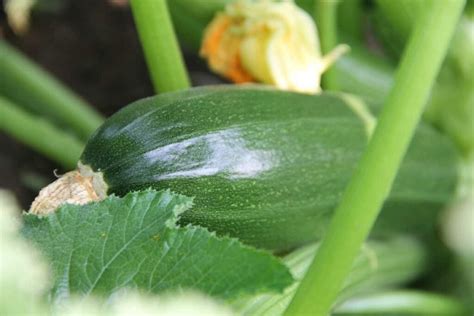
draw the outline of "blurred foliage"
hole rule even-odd
[[[192,314],[198,316],[228,316],[233,315],[232,311],[221,303],[196,292],[180,292],[172,295],[159,297],[140,293],[134,290],[123,289],[111,297],[107,301],[93,297],[85,299],[73,296],[69,302],[58,305],[49,305],[46,295],[51,285],[48,264],[35,248],[19,236],[20,220],[20,209],[12,193],[8,191],[0,189],[0,250],[0,315],[33,315],[38,316],[56,314],[71,316],[76,315],[100,316],[150,315],[175,316]]]
[[[445,61],[439,75],[428,106],[425,117],[451,137],[467,157],[473,155],[474,149],[474,16],[471,1],[467,6],[464,14],[460,20]],[[373,17],[376,32],[386,51],[397,60],[400,56],[416,21],[430,3],[425,0],[414,1],[410,0],[393,1],[389,0],[375,0],[377,5]]]

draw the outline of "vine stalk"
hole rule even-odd
[[[419,121],[453,34],[464,5],[465,0],[451,0],[441,1],[433,0],[428,2],[425,11],[417,22],[401,60],[395,79],[395,83],[386,101],[370,143],[363,155],[335,213],[321,246],[287,310],[284,315],[304,315],[325,316],[329,314],[343,282],[350,270],[353,261],[370,231],[389,192],[398,169]]]
[[[166,0],[131,0],[131,7],[139,35],[154,88],[156,92],[166,92],[189,88],[190,83],[183,59],[175,34],[167,6]]]

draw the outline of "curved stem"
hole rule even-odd
[[[0,129],[39,152],[62,165],[66,168],[75,168],[83,148],[83,144],[75,138],[59,129],[54,126],[45,120],[39,118],[28,113],[6,99],[0,97]]]
[[[166,3],[166,0],[132,0],[131,3],[132,10],[142,45],[150,74],[156,92],[165,92],[189,88],[190,83],[173,27]]]
[[[418,22],[408,44],[397,73],[394,86],[388,97],[371,140],[345,192],[332,220],[327,233],[315,258],[285,314],[290,315],[305,315],[324,316],[329,313],[345,279],[349,272],[353,261],[367,236],[387,196],[420,117],[446,52],[465,2],[461,0],[452,0],[440,1],[432,0],[425,13]]]
[[[0,40],[0,94],[6,97],[22,106],[27,107],[35,113],[47,115],[64,126],[70,128],[79,136],[83,139],[87,139],[103,121],[102,116],[83,100],[45,71],[35,64],[9,44]]]

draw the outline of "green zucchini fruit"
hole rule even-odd
[[[111,116],[90,138],[79,162],[101,173],[108,187],[106,192],[122,195],[130,191],[152,187],[156,189],[170,188],[176,192],[194,197],[194,207],[182,216],[181,223],[201,225],[220,234],[228,234],[255,246],[272,249],[286,249],[321,237],[326,229],[329,216],[337,203],[368,140],[368,122],[342,98],[332,94],[309,95],[278,91],[270,88],[255,86],[241,87],[220,86],[197,88],[185,91],[165,94],[137,101]],[[429,217],[433,219],[436,210],[452,196],[456,181],[456,155],[450,143],[431,128],[422,125],[415,137],[386,205],[393,212],[383,215],[379,226],[393,228],[398,220],[403,228],[410,221],[419,223],[418,214],[427,211]],[[390,222],[384,226],[384,215]]]

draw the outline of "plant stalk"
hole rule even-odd
[[[21,53],[4,41],[0,41],[0,94],[19,105],[27,108],[36,113],[46,115],[62,125],[72,130],[82,139],[87,139],[103,121],[102,116],[83,100],[45,71],[31,61]]]
[[[0,129],[39,152],[43,154],[68,169],[75,168],[81,154],[83,148],[83,144],[79,140],[57,128],[47,121],[34,116],[23,110],[8,100],[0,97]]]
[[[183,59],[175,34],[167,6],[166,0],[132,0],[131,3],[132,10],[139,35],[155,92],[165,92],[185,89],[190,87],[190,83]]]
[[[321,47],[321,51],[323,55],[328,54],[332,49],[336,47],[338,43],[337,26],[337,7],[339,0],[316,0],[315,7],[314,18],[317,24]],[[324,89],[329,90],[338,90],[337,73],[334,68],[329,68],[324,74],[322,78],[322,84]]]
[[[370,230],[387,196],[421,115],[453,34],[464,5],[464,0],[437,1],[433,0],[419,20],[408,43],[395,78],[395,83],[386,101],[375,130],[367,149],[363,155],[335,213],[321,247],[284,315],[303,315],[326,316],[330,311],[355,258]]]

